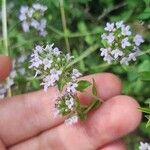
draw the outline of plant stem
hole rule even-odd
[[[95,108],[100,105],[101,102],[99,100],[95,100],[93,101],[92,101],[84,112],[86,115],[91,109],[92,111],[93,107]],[[96,105],[96,106],[95,107],[95,105]]]
[[[70,53],[70,46],[68,37],[67,32],[67,26],[65,14],[64,8],[64,4],[63,0],[59,0],[60,4],[60,10],[61,14],[62,24],[64,32],[64,36],[66,45],[66,50],[67,48],[68,53]]]
[[[2,31],[3,37],[4,49],[3,54],[7,56],[9,55],[8,45],[8,41],[7,26],[7,15],[6,10],[7,12],[6,7],[6,0],[2,0]],[[11,97],[12,93],[11,95],[11,89],[10,87],[7,91],[7,97]],[[9,78],[6,79],[9,80]]]
[[[99,46],[99,44],[96,44],[90,47],[86,50],[78,57],[71,62],[67,67],[68,68],[75,64],[76,63],[80,61],[89,55],[96,50]]]
[[[8,48],[8,44],[7,29],[7,22],[6,7],[6,0],[2,0],[2,31],[3,37],[4,49],[3,53],[8,56],[9,54]]]

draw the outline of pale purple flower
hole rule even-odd
[[[107,55],[104,57],[104,61],[107,61],[108,64],[111,64],[113,60],[113,57],[109,55]]]
[[[140,142],[139,150],[150,150],[150,144],[142,142]]]
[[[69,110],[72,110],[74,105],[74,101],[73,97],[71,97],[65,101],[65,103],[68,107]]]
[[[58,56],[59,56],[61,52],[60,51],[57,47],[53,49],[53,55]]]
[[[111,31],[109,32],[114,31],[114,23],[107,23],[105,28],[103,28],[107,31]]]
[[[115,38],[113,34],[114,33],[110,33],[107,37],[107,42],[110,44],[112,44]]]
[[[128,46],[131,46],[131,44],[128,40],[128,37],[124,38],[121,42],[121,44],[122,48],[124,48]]]
[[[120,63],[125,65],[129,65],[129,61],[128,57],[123,57],[120,62]]]
[[[138,46],[142,43],[144,42],[144,41],[141,35],[137,34],[134,38],[133,40],[136,46]]]
[[[101,53],[101,56],[107,56],[108,54],[111,50],[111,48],[102,48],[100,49]]]
[[[30,25],[27,21],[23,21],[22,23],[22,27],[24,32],[28,32],[29,30]]]
[[[75,93],[76,91],[76,87],[77,89],[78,85],[77,83],[69,82],[67,85],[66,91],[69,93]]]
[[[44,70],[45,70],[51,67],[51,65],[53,61],[46,58],[43,60]]]
[[[120,28],[124,27],[123,21],[118,21],[120,22],[116,22],[116,25],[117,29]]]
[[[122,35],[127,36],[131,35],[130,26],[122,26]]]
[[[71,75],[73,79],[76,78],[80,77],[82,75],[79,71],[78,69],[73,69],[72,74]]]
[[[121,56],[123,56],[124,53],[118,49],[116,49],[111,52],[111,53],[114,57],[116,59]]]

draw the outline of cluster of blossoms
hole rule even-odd
[[[31,27],[35,28],[39,33],[40,36],[45,36],[47,35],[47,31],[45,30],[46,26],[46,19],[43,18],[44,14],[47,9],[47,6],[44,6],[38,3],[35,3],[34,5],[33,3],[31,7],[25,6],[23,6],[20,8],[19,19],[22,23],[22,28],[24,32],[29,32],[30,28]]]
[[[60,115],[64,116],[67,115],[69,116],[67,120],[65,122],[69,124],[72,124],[78,121],[77,106],[78,101],[77,100],[77,95],[76,95],[78,84],[77,78],[81,76],[82,75],[78,70],[71,67],[67,68],[68,64],[72,61],[73,57],[68,54],[64,54],[56,47],[52,47],[55,45],[53,44],[48,44],[44,47],[39,45],[36,46],[32,55],[31,56],[31,64],[28,68],[32,68],[36,71],[35,76],[36,77],[37,76],[42,79],[42,81],[41,85],[45,86],[44,87],[44,90],[47,91],[49,87],[56,86],[57,86],[60,91],[62,91],[64,86],[65,86],[65,91],[63,95],[56,100],[55,107],[55,115]]]
[[[150,144],[146,143],[140,142],[139,150],[150,150]]]
[[[140,50],[139,48],[140,44],[144,42],[144,41],[141,35],[137,34],[138,35],[133,36],[131,30],[130,32],[130,27],[128,24],[127,26],[122,22],[124,21],[118,21],[120,22],[112,23],[107,23],[105,28],[104,28],[106,32],[101,35],[103,36],[101,36],[104,47],[100,49],[101,56],[103,56],[104,61],[108,61],[106,62],[111,63],[114,61],[119,61],[121,65],[122,64],[128,65],[131,60],[135,61],[137,56],[139,55]]]

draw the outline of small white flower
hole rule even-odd
[[[46,58],[43,60],[44,70],[45,70],[51,67],[51,65],[53,61]]]
[[[125,65],[129,65],[129,61],[128,57],[123,57],[120,62],[120,63]]]
[[[111,49],[109,48],[102,48],[100,49],[101,53],[101,56],[107,56]]]
[[[68,106],[68,109],[72,110],[74,105],[74,101],[73,97],[70,97],[70,99],[66,100],[65,104]]]
[[[120,28],[124,27],[123,21],[118,21],[120,22],[116,22],[116,25],[117,29]]]
[[[103,28],[107,31],[111,31],[109,32],[114,31],[114,23],[107,23],[105,28]]]
[[[131,44],[128,40],[128,37],[124,38],[121,42],[121,44],[122,48],[124,48],[128,46],[131,46]]]
[[[77,86],[78,88],[78,84],[76,83],[69,82],[67,85],[66,91],[69,93],[75,93],[76,91]]]
[[[55,43],[51,44],[47,44],[44,50],[47,52],[52,52],[52,51],[54,44]]]
[[[109,65],[110,64],[111,64],[113,60],[113,59],[110,55],[106,55],[104,58],[104,61],[107,61]]]
[[[130,53],[128,59],[129,61],[134,60],[132,61],[136,61],[136,57],[138,56],[138,52],[132,52],[134,53]]]
[[[50,74],[52,78],[56,81],[60,80],[59,79],[60,74],[61,76],[62,71],[61,70],[57,70],[54,68],[50,70]]]
[[[111,52],[111,53],[114,57],[116,60],[119,56],[123,56],[124,53],[118,49],[116,49]]]
[[[33,67],[37,68],[42,64],[42,60],[38,57],[36,57],[31,60],[32,64],[28,67],[31,68],[35,68]]]
[[[80,70],[74,69],[73,70],[71,76],[72,79],[75,80],[81,76],[82,74],[78,71]]]
[[[36,45],[35,50],[35,52],[40,53],[44,52],[43,51],[43,47],[39,45]]]
[[[150,144],[146,143],[140,142],[139,150],[150,150]]]
[[[122,33],[121,31],[122,35],[126,36],[127,35],[131,35],[130,26],[122,26]]]
[[[36,3],[31,6],[36,10],[42,10],[43,12],[47,10],[47,6],[44,6],[38,3]]]
[[[133,40],[136,46],[139,46],[140,44],[144,42],[144,41],[142,37],[142,36],[137,34],[134,38]]]
[[[55,56],[59,56],[61,52],[60,51],[57,47],[53,49],[53,53]]]
[[[73,116],[72,116],[69,118],[65,120],[65,122],[67,125],[71,125],[77,123],[78,121],[78,117],[79,116],[75,115]]]
[[[48,89],[48,87],[53,86],[54,86],[56,80],[50,75],[49,75],[44,78],[42,83],[40,84],[43,85],[44,85],[44,91],[47,91]]]
[[[106,33],[103,33],[101,36],[102,39],[105,40],[107,39],[107,37]]]
[[[21,12],[23,14],[28,12],[29,7],[27,6],[21,6],[20,10],[20,14]]]
[[[33,19],[31,21],[31,26],[35,28],[36,29],[40,28],[39,27],[39,22],[37,20]]]
[[[113,34],[114,33],[110,33],[107,37],[107,42],[110,44],[112,44],[115,38]]]
[[[69,61],[75,57],[73,55],[72,57],[69,53],[65,55],[67,56],[66,57],[67,61]]]
[[[28,32],[29,31],[29,27],[30,25],[27,21],[23,21],[22,23],[22,27],[24,32]]]

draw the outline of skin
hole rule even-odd
[[[0,102],[0,150],[44,150],[111,150],[125,150],[127,149],[125,145],[121,140],[121,138],[136,129],[140,122],[141,118],[141,114],[138,110],[139,105],[132,97],[121,95],[122,85],[120,79],[116,76],[110,73],[102,73],[84,77],[84,79],[90,80],[95,79],[99,97],[104,101],[100,108],[89,113],[88,119],[84,122],[80,122],[75,125],[71,126],[67,126],[63,124],[64,118],[60,117],[53,118],[54,101],[58,96],[58,91],[54,88],[49,88],[49,91],[45,93],[43,90],[22,95],[16,96],[2,100]],[[3,72],[0,77],[0,81],[6,78],[10,71],[11,64],[7,56],[0,56],[0,68]],[[81,101],[85,102],[90,101],[90,98],[82,94],[79,94]]]

